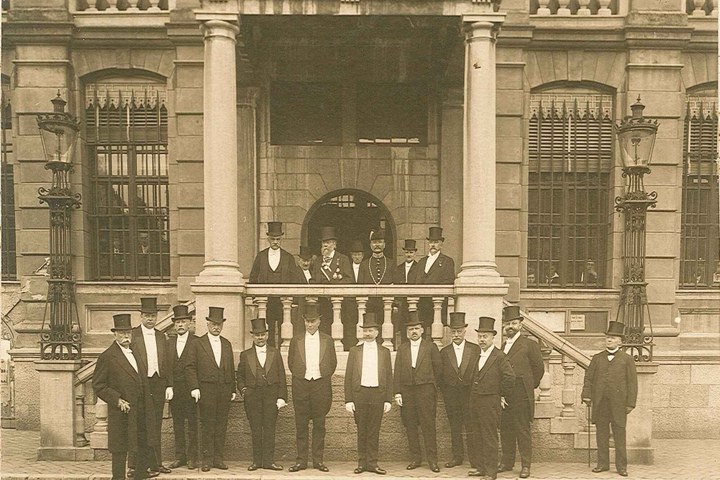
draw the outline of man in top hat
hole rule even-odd
[[[353,283],[353,273],[350,259],[336,250],[337,242],[337,237],[335,233],[335,228],[331,226],[326,226],[321,228],[321,257],[312,265],[312,275],[313,279],[316,283],[327,284],[348,284]],[[318,302],[321,318],[321,330],[325,333],[330,334],[333,320],[332,306],[329,298],[320,298]]]
[[[636,369],[634,359],[621,349],[624,336],[624,323],[611,321],[605,335],[606,350],[594,355],[586,372],[581,397],[583,402],[592,407],[592,420],[596,425],[598,464],[592,471],[596,473],[609,470],[609,444],[610,426],[612,426],[615,450],[615,462],[618,473],[622,476],[627,476],[626,428],[626,417],[635,408],[638,390]]]
[[[297,335],[290,342],[288,357],[288,365],[292,375],[293,400],[295,409],[297,456],[296,463],[289,468],[290,473],[306,469],[308,464],[308,433],[309,421],[313,421],[312,440],[312,456],[313,468],[328,473],[328,468],[323,462],[325,434],[325,418],[330,409],[332,401],[332,377],[337,366],[337,361],[333,339],[328,335],[319,331],[321,320],[316,304],[307,303],[304,318],[305,332]]]
[[[317,283],[312,276],[312,264],[314,256],[310,247],[301,244],[299,251],[298,265],[301,270],[301,274],[303,279],[302,284],[310,284]],[[293,304],[298,306],[298,308],[291,311],[294,336],[305,330],[304,329],[304,325],[303,316],[307,302],[304,296],[296,296],[293,300]]]
[[[363,284],[368,284],[377,286],[382,285],[389,285],[393,283],[393,276],[394,264],[384,255],[385,245],[385,231],[381,229],[371,231],[370,236],[370,248],[372,253],[370,257],[364,260],[360,267],[360,275],[358,283]],[[378,297],[370,297],[365,311],[375,313],[382,324],[383,312],[384,311],[382,298]]]
[[[359,283],[360,270],[360,266],[364,259],[364,246],[360,240],[353,240],[350,247],[350,256],[352,263],[351,265],[353,274],[351,283]]]
[[[298,265],[301,269],[302,277],[304,281],[300,283],[308,284],[314,283],[311,270],[311,264],[313,256],[311,249],[307,246],[301,244],[299,251],[299,256]]]
[[[452,341],[449,345],[442,348],[440,355],[442,361],[441,388],[444,398],[445,407],[450,426],[452,447],[452,459],[445,464],[448,469],[462,464],[464,459],[463,431],[464,429],[468,444],[467,450],[471,453],[472,449],[468,417],[470,388],[472,384],[474,369],[472,364],[480,354],[480,347],[476,344],[466,340],[466,331],[465,312],[454,312],[449,314],[449,325]]]
[[[436,473],[440,470],[437,461],[436,423],[437,387],[442,370],[442,364],[438,348],[432,341],[423,337],[423,326],[418,317],[416,311],[411,311],[406,327],[409,341],[400,345],[397,351],[394,368],[394,389],[396,402],[401,408],[401,417],[406,429],[412,462],[407,466],[408,471],[417,468],[422,464],[419,428],[422,432],[428,463],[431,470]]]
[[[143,369],[143,365],[130,348],[132,331],[130,314],[118,314],[113,316],[114,325],[111,329],[115,338],[112,344],[98,357],[92,383],[96,396],[107,403],[108,411],[108,449],[112,455],[112,480],[125,479],[125,469],[128,450],[136,453],[137,479],[148,478],[146,467],[148,460],[148,454],[152,454],[152,450],[148,449],[148,441],[155,443],[152,432],[145,427],[154,424],[154,411],[146,393],[147,385],[146,373]]]
[[[521,329],[523,317],[518,305],[504,307],[502,322],[505,339],[502,349],[513,369],[515,376],[515,385],[510,395],[507,399],[509,405],[502,411],[501,426],[502,457],[498,468],[499,472],[512,471],[515,462],[516,444],[519,451],[521,460],[521,469],[520,478],[528,478],[530,474],[532,451],[532,444],[531,425],[534,418],[534,389],[538,387],[544,373],[544,364],[539,345],[521,334]]]
[[[344,297],[341,306],[341,319],[343,326],[343,336],[342,341],[344,350],[347,351],[353,346],[358,343],[357,332],[358,317],[357,304],[354,297]],[[353,240],[350,247],[350,253],[352,273],[352,279],[350,283],[360,283],[361,267],[364,257],[364,246],[360,240]]]
[[[167,336],[154,328],[157,321],[157,299],[153,297],[145,297],[141,299],[141,324],[132,330],[131,348],[136,355],[148,377],[149,393],[154,410],[154,423],[146,427],[152,432],[152,437],[156,442],[148,444],[153,450],[153,454],[149,458],[149,467],[152,472],[167,473],[172,471],[161,464],[161,434],[164,403],[173,399],[173,381],[171,368],[168,363],[167,344]],[[128,461],[129,469],[128,476],[132,477],[135,472],[135,459],[132,453]]]
[[[417,264],[415,257],[417,251],[415,239],[405,239],[403,247],[404,257],[404,261],[400,264],[396,266],[393,278],[393,284],[399,285],[402,284],[409,284],[413,283],[416,274]],[[405,335],[405,326],[409,313],[409,309],[406,297],[396,297],[394,301],[393,310],[393,319],[394,329],[396,338],[400,332],[400,342],[408,341]]]
[[[453,284],[455,279],[455,271],[454,260],[441,252],[444,240],[441,227],[430,227],[427,239],[429,252],[427,256],[422,258],[418,263],[414,281],[415,284]],[[418,310],[421,321],[427,330],[428,335],[430,332],[430,327],[433,323],[434,311],[432,299],[429,297],[422,297],[418,304]],[[446,323],[447,311],[447,306],[448,302],[446,298],[443,304],[442,311],[442,320],[444,324]]]
[[[470,391],[470,429],[472,433],[473,457],[470,462],[475,467],[467,475],[472,476],[478,476],[487,479],[495,479],[497,475],[498,447],[498,429],[500,425],[501,411],[506,405],[505,399],[512,391],[514,384],[514,375],[513,370],[504,353],[493,346],[493,339],[497,332],[494,329],[495,319],[490,317],[480,317],[477,332],[478,343],[480,347],[480,353],[473,361],[473,379]]]
[[[266,233],[269,247],[259,252],[255,257],[248,281],[252,283],[271,284],[283,284],[304,283],[304,277],[292,254],[281,248],[281,242],[284,234],[282,222],[268,222],[268,228]],[[268,345],[274,346],[279,343],[278,338],[279,330],[276,326],[282,323],[283,310],[280,298],[272,296],[268,298],[266,315],[269,331]]]
[[[182,304],[173,307],[173,315],[172,319],[177,335],[169,337],[167,350],[169,367],[172,372],[174,394],[170,404],[173,423],[175,450],[175,459],[168,467],[172,469],[186,465],[191,470],[196,468],[197,457],[198,439],[196,409],[195,403],[190,394],[190,390],[186,376],[186,367],[193,343],[197,338],[190,330],[193,320],[187,305]],[[185,425],[187,421],[189,442],[186,443]]]
[[[187,381],[191,396],[199,406],[201,429],[202,465],[201,470],[207,473],[212,467],[224,470],[229,469],[224,462],[224,449],[230,403],[236,396],[234,360],[231,342],[220,335],[225,321],[223,308],[210,306],[207,318],[207,333],[193,342],[186,368]]]
[[[284,364],[278,348],[267,345],[268,329],[264,318],[251,319],[251,334],[254,345],[241,353],[237,371],[237,386],[244,401],[244,407],[251,429],[253,449],[253,460],[248,470],[253,471],[261,468],[278,471],[284,468],[274,462],[275,444],[275,433],[278,411],[287,404],[287,389]]]
[[[392,397],[392,373],[390,351],[376,342],[380,329],[376,313],[365,313],[362,325],[362,342],[350,349],[344,385],[346,410],[353,414],[357,428],[358,466],[353,472],[357,474],[368,471],[383,475],[386,471],[378,466],[379,436],[383,413],[390,412]]]

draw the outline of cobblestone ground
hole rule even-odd
[[[39,434],[35,432],[8,430],[1,430],[0,478],[4,480],[60,479],[65,480],[110,479],[110,461],[71,462],[36,461],[36,450],[39,443]],[[629,465],[629,479],[666,480],[720,480],[720,440],[663,440],[654,440],[655,452],[655,465]],[[406,461],[383,461],[380,465],[388,470],[388,475],[381,477],[371,473],[353,474],[354,463],[327,462],[331,472],[325,474],[310,470],[292,474],[287,472],[247,471],[247,462],[228,462],[230,469],[226,471],[212,470],[207,473],[187,470],[185,466],[159,478],[177,479],[251,479],[267,480],[290,479],[296,480],[319,479],[333,480],[346,478],[427,479],[467,477],[467,467],[443,468],[439,474],[433,474],[425,466],[411,472],[404,469]],[[570,463],[535,463],[532,468],[532,479],[621,479],[614,471],[592,474],[586,464]],[[498,479],[515,479],[520,472],[517,465],[515,471],[499,474]]]

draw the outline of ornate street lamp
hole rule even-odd
[[[625,194],[615,198],[615,210],[624,214],[624,241],[622,289],[618,311],[617,320],[625,325],[625,341],[624,348],[638,361],[651,362],[653,351],[653,336],[646,291],[645,269],[646,218],[648,208],[656,206],[657,192],[646,193],[644,189],[643,176],[651,171],[649,167],[658,127],[657,121],[643,118],[644,107],[639,96],[637,102],[631,106],[632,115],[614,126],[623,162],[623,177],[628,179]],[[645,315],[646,311],[649,329],[649,334],[645,334]]]
[[[41,335],[41,360],[72,360],[79,359],[81,355],[81,335],[78,315],[75,299],[75,284],[72,273],[71,256],[71,209],[80,207],[81,194],[71,192],[69,174],[73,171],[72,160],[73,149],[79,129],[79,122],[64,110],[66,103],[60,96],[59,91],[57,97],[52,100],[54,111],[37,115],[37,121],[41,134],[46,160],[45,169],[52,171],[52,183],[49,189],[42,187],[38,189],[40,204],[45,203],[49,206],[50,224],[50,255],[48,271],[49,276],[47,300]],[[46,330],[46,320],[49,326]]]

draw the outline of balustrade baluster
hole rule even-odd
[[[571,15],[571,11],[569,7],[570,0],[558,0],[559,6],[556,15],[561,16],[569,16]]]
[[[706,16],[706,13],[704,9],[705,1],[707,0],[693,0],[694,9],[692,13],[692,16]]]
[[[381,330],[383,341],[382,345],[388,348],[392,351],[393,349],[393,337],[394,331],[391,316],[392,318],[393,297],[383,297],[384,312],[383,319],[382,330]]]
[[[84,11],[87,12],[98,12],[97,5],[98,0],[87,0],[88,6]]]
[[[560,415],[565,418],[576,418],[575,406],[576,392],[574,377],[574,371],[576,366],[570,357],[563,355],[562,360],[562,365],[564,373],[564,382],[562,394],[562,399],[563,407]]]
[[[369,297],[356,297],[357,308],[358,316],[358,323],[356,329],[356,337],[360,340],[362,337],[362,328],[359,326],[362,324],[364,316],[366,312],[366,308]]]
[[[127,11],[132,12],[130,11],[134,12],[139,11],[139,5],[141,0],[128,0],[128,6]]]
[[[96,398],[95,411],[96,422],[90,435],[90,444],[93,449],[108,449],[108,420],[107,422],[108,414],[108,406],[101,398]]]
[[[542,354],[544,366],[544,373],[539,385],[539,393],[535,408],[535,418],[553,418],[556,414],[556,408],[551,394],[552,386],[552,377],[550,369],[550,356],[553,349],[541,341],[539,342]]]
[[[117,4],[118,0],[107,0],[108,6],[109,7],[105,10],[108,12],[116,12],[118,11]]]
[[[149,12],[153,12],[160,11],[159,4],[159,0],[149,0],[150,6],[148,9]]]
[[[74,443],[76,447],[86,447],[89,443],[85,435],[84,399],[85,401],[84,388],[85,384],[80,384],[75,387],[75,397],[74,420],[75,441]]]
[[[267,309],[268,297],[255,297],[254,302],[257,307],[257,314],[256,318],[263,318],[267,319],[266,312],[267,314]]]
[[[609,16],[613,13],[609,7],[612,0],[598,0],[599,6],[599,8],[597,14],[599,16]]]
[[[433,320],[431,331],[431,336],[434,342],[440,347],[442,347],[442,339],[444,335],[444,326],[442,322],[442,306],[444,302],[444,297],[432,297],[434,313]]]
[[[281,300],[283,307],[283,317],[280,332],[282,341],[280,346],[281,352],[287,352],[289,349],[289,345],[294,333],[291,319],[292,317],[292,305],[293,297],[282,297]]]
[[[710,16],[714,17],[718,17],[717,0],[708,0],[709,3],[710,1],[711,11]]]
[[[577,13],[578,16],[590,16],[591,12],[589,8],[590,0],[578,0],[579,7]]]
[[[548,16],[551,15],[551,11],[549,8],[550,0],[538,0],[539,5],[538,9],[536,13],[538,15],[544,16]]]
[[[343,347],[342,341],[343,337],[343,326],[341,320],[341,310],[343,297],[331,297],[333,313],[333,320],[331,328],[331,332],[335,345],[336,352],[343,352]]]

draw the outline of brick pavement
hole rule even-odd
[[[0,464],[0,479],[5,480],[18,480],[47,479],[69,480],[110,479],[110,461],[72,462],[36,461],[36,449],[39,444],[39,432],[0,430],[1,451]],[[656,439],[654,443],[655,449],[655,465],[629,465],[629,479],[650,480],[720,480],[720,440]],[[432,474],[425,466],[411,472],[404,469],[406,461],[386,460],[380,464],[389,471],[387,476],[383,477],[368,473],[353,475],[354,462],[327,462],[331,472],[324,474],[311,470],[292,474],[287,472],[247,471],[247,462],[227,462],[231,469],[227,471],[212,470],[207,473],[190,471],[183,467],[170,474],[159,477],[177,480],[211,479],[288,480],[372,478],[397,479],[428,479],[466,477],[468,467],[443,468],[439,474]],[[605,472],[601,474],[592,474],[586,464],[570,463],[535,463],[532,468],[532,479],[538,480],[547,479],[621,479],[615,472]],[[507,480],[517,478],[519,467],[512,473],[499,474],[498,479]]]

